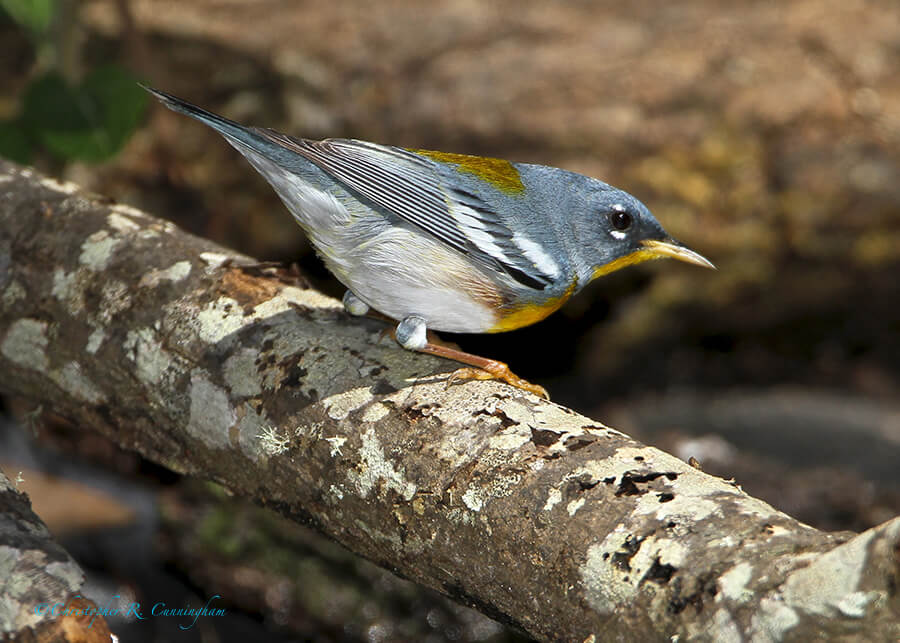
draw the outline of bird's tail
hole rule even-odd
[[[239,149],[243,146],[273,161],[282,161],[287,160],[285,149],[253,128],[248,127],[192,104],[168,93],[144,85],[140,86],[152,94],[171,110],[194,118],[216,130]]]

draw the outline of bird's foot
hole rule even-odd
[[[539,385],[533,384],[513,373],[505,363],[489,359],[487,363],[477,368],[470,367],[459,368],[450,375],[447,384],[449,386],[458,381],[473,380],[490,380],[495,379],[506,383],[512,386],[534,394],[549,401],[549,395],[545,388]]]

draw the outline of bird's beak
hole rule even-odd
[[[664,257],[669,257],[711,269],[716,269],[715,265],[698,253],[694,252],[677,241],[671,238],[666,240],[644,240],[640,242],[652,256],[661,258]]]

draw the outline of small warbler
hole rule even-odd
[[[312,243],[327,267],[348,290],[342,300],[349,313],[362,316],[372,309],[398,323],[392,334],[403,348],[444,357],[468,365],[451,374],[453,379],[497,379],[547,398],[547,391],[514,375],[506,364],[460,351],[435,340],[427,330],[461,333],[494,333],[516,329],[543,320],[591,281],[622,267],[666,256],[713,269],[713,264],[669,236],[645,206],[633,196],[596,179],[557,168],[451,153],[401,148],[350,139],[306,140],[268,129],[244,126],[163,92],[146,88],[170,109],[195,118],[219,132],[267,179]]]

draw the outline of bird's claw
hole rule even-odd
[[[509,369],[507,365],[497,361],[488,368],[463,367],[456,370],[449,376],[447,383],[448,387],[457,381],[476,380],[497,380],[502,381],[512,386],[534,394],[543,399],[550,400],[549,395],[545,388],[539,385],[533,384],[517,376]]]

